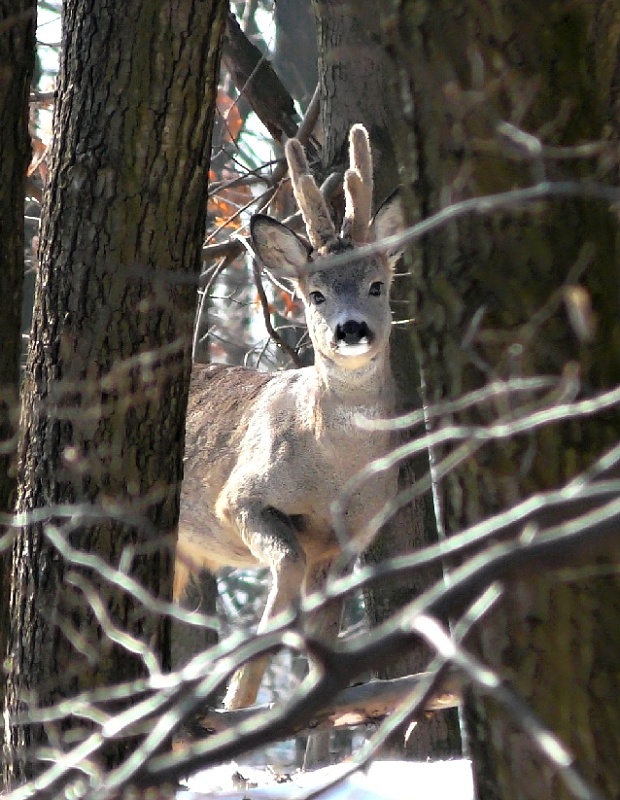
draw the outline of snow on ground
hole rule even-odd
[[[359,771],[318,795],[323,800],[474,800],[473,782],[470,761],[460,760],[426,762],[374,761],[366,771]],[[197,773],[187,781],[187,788],[177,793],[177,800],[203,800],[208,797],[223,800],[300,800],[308,795],[319,791],[348,771],[352,765],[344,763],[305,773],[300,772],[289,775],[277,775],[264,768],[239,766],[231,763]]]

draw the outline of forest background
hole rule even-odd
[[[614,797],[620,793],[617,759],[620,731],[617,563],[619,304],[617,256],[619,14],[613,2],[396,2],[234,3],[235,18],[221,0],[149,1],[137,6],[91,0],[66,1],[60,75],[55,90],[43,86],[35,52],[35,4],[21,0],[0,1],[0,340],[0,486],[2,581],[0,640],[3,652],[4,781],[25,793],[73,791],[82,796],[108,796],[127,783],[148,787],[281,736],[292,718],[303,728],[302,704],[312,711],[370,668],[387,677],[429,670],[429,678],[376,735],[374,745],[401,747],[397,722],[420,720],[407,746],[415,757],[460,752],[460,732],[453,713],[426,716],[425,703],[452,666],[463,679],[463,714],[480,797]],[[411,249],[394,287],[393,366],[409,431],[399,452],[401,495],[358,573],[341,591],[364,598],[373,632],[336,648],[339,677],[255,720],[246,736],[222,734],[175,753],[162,752],[169,736],[223,683],[233,662],[247,655],[237,640],[224,639],[190,670],[169,680],[171,621],[187,619],[169,605],[173,561],[161,537],[175,528],[182,463],[183,422],[191,357],[278,367],[309,358],[295,300],[268,284],[264,298],[238,238],[255,208],[286,218],[293,213],[277,144],[268,165],[257,142],[262,125],[277,143],[296,133],[305,141],[319,179],[343,170],[347,131],[355,121],[367,125],[375,155],[376,198],[402,185]],[[230,612],[254,610],[260,579],[229,575],[221,604]],[[42,111],[55,102],[53,141],[46,139]],[[276,23],[273,55],[263,37],[270,14]],[[342,213],[338,188],[332,195],[335,214]],[[21,338],[30,331],[26,360]]]

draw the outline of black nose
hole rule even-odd
[[[341,325],[339,324],[336,329],[336,338],[337,342],[343,342],[348,345],[358,344],[363,340],[370,341],[372,337],[371,332],[366,322],[358,322],[354,320],[349,320]]]

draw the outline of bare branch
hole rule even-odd
[[[269,302],[262,283],[260,269],[254,259],[252,266],[254,281],[258,294],[265,326],[270,337],[281,350],[287,354],[296,368],[303,366],[296,350],[287,343],[279,334],[273,326],[269,306]]]

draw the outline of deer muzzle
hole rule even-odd
[[[368,351],[374,337],[367,323],[363,321],[359,322],[355,320],[347,320],[345,323],[337,325],[335,334],[336,346],[339,352],[344,355],[359,355]]]

